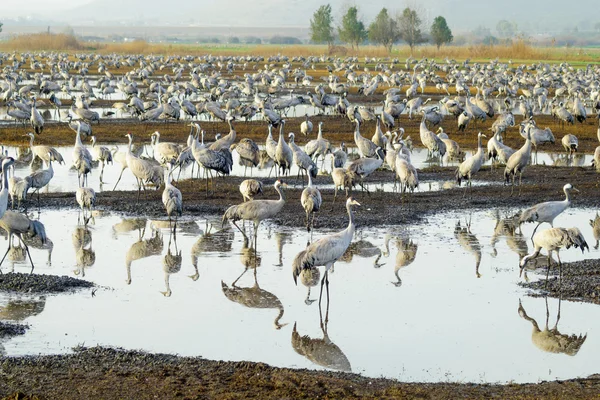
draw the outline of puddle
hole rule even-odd
[[[472,213],[470,229],[465,228],[470,216],[457,212],[434,215],[425,224],[358,230],[350,252],[339,261],[330,275],[329,323],[321,328],[318,304],[320,274],[312,277],[310,294],[302,282],[311,282],[309,275],[295,287],[291,272],[291,262],[307,241],[307,232],[264,223],[259,230],[258,255],[246,247],[238,231],[227,226],[221,230],[220,217],[179,221],[176,250],[173,241],[169,247],[169,222],[125,218],[114,214],[99,215],[87,230],[77,226],[77,212],[54,210],[43,212],[40,218],[55,246],[49,266],[47,250],[30,249],[37,273],[83,277],[102,287],[94,292],[85,289],[73,294],[40,296],[0,294],[0,319],[29,324],[26,335],[1,341],[7,355],[67,353],[76,345],[104,345],[225,360],[247,360],[294,368],[349,370],[373,377],[390,377],[405,381],[528,382],[579,377],[595,373],[600,346],[600,309],[597,305],[561,301],[558,331],[566,335],[587,335],[586,339],[562,339],[569,349],[557,352],[538,334],[532,335],[534,319],[543,331],[546,313],[545,299],[526,297],[526,291],[519,287],[518,255],[532,250],[529,240],[534,224],[523,225],[523,236],[513,236],[507,224],[496,226],[496,219],[491,212]],[[578,226],[590,245],[595,240],[588,222],[596,210],[570,209],[556,219],[556,226]],[[29,272],[29,264],[17,252],[3,263],[3,271]],[[561,251],[563,262],[598,257],[599,251],[582,254],[577,250]],[[554,324],[560,302],[549,298],[550,329]],[[519,315],[519,299],[526,314],[527,320]],[[541,276],[529,271],[530,280]],[[327,232],[316,231],[315,239]]]

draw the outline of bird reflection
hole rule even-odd
[[[131,284],[131,262],[144,258],[161,254],[163,249],[163,237],[159,230],[152,230],[152,234],[151,238],[143,240],[141,236],[137,242],[133,243],[127,252],[126,257],[127,281],[126,279],[127,284]]]
[[[300,273],[300,280],[302,284],[308,288],[307,295],[305,300],[305,304],[309,305],[313,303],[317,299],[310,299],[311,288],[317,285],[320,281],[320,270],[316,267],[313,266],[308,268],[303,269]]]
[[[92,231],[86,226],[77,226],[72,235],[72,241],[76,254],[76,266],[77,268],[74,272],[75,275],[81,275],[81,277],[85,277],[85,269],[94,265],[95,263],[95,252],[92,248]]]
[[[191,220],[178,220],[176,228],[178,232],[190,235],[197,235],[203,232],[195,221]],[[150,225],[156,229],[172,229],[172,226],[169,220],[151,220]]]
[[[320,326],[323,334],[323,338],[312,338],[307,335],[301,336],[297,330],[297,323],[295,323],[292,333],[291,342],[293,349],[299,354],[305,357],[315,364],[335,370],[349,372],[351,371],[351,366],[349,360],[340,348],[330,340],[327,330],[328,321],[327,317],[324,324],[321,317]]]
[[[259,287],[255,274],[254,278],[256,283],[251,287],[240,287],[233,283],[230,288],[224,281],[221,282],[223,294],[231,301],[238,303],[248,308],[269,309],[276,309],[280,311],[275,318],[274,325],[276,329],[280,329],[288,323],[281,324],[280,321],[284,313],[284,308],[277,296]]]
[[[120,222],[115,224],[112,228],[113,232],[113,236],[116,240],[117,235],[119,234],[131,232],[137,230],[140,234],[140,238],[142,235],[142,230],[145,229],[147,223],[147,219],[143,218],[127,218],[129,219],[124,219]]]
[[[368,258],[375,257],[373,264],[374,268],[378,268],[386,264],[384,263],[379,263],[380,260],[383,254],[382,250],[368,241],[362,239],[351,243],[348,247],[346,251],[339,260],[347,263],[351,262],[355,255],[364,258]]]
[[[40,314],[44,310],[46,302],[46,298],[42,296],[38,298],[21,298],[9,299],[7,304],[4,306],[0,306],[0,320],[6,320],[20,322],[29,317]]]
[[[533,328],[532,335],[532,341],[536,347],[546,352],[553,353],[563,353],[572,356],[576,355],[585,341],[588,335],[569,335],[560,333],[557,328],[560,318],[561,299],[559,296],[558,308],[556,322],[552,329],[549,329],[549,310],[547,297],[545,298],[546,308],[546,319],[544,331],[542,331],[534,318],[529,317],[520,300],[518,311],[520,316],[531,323]]]
[[[283,265],[282,259],[283,253],[283,248],[286,243],[291,243],[292,239],[292,234],[289,232],[276,231],[278,232],[275,232],[275,237],[277,245],[278,255],[278,264],[275,264],[275,266],[282,267]]]
[[[566,167],[582,167],[585,163],[585,154],[580,153],[578,154],[572,155],[560,153],[549,153],[550,158],[553,166]]]
[[[398,250],[396,257],[396,262],[394,270],[394,273],[397,279],[397,282],[392,282],[396,287],[400,287],[402,284],[401,278],[399,276],[399,270],[409,265],[414,262],[418,249],[418,245],[409,238],[400,238],[396,240],[396,246]]]
[[[481,261],[482,254],[481,250],[481,246],[478,240],[475,235],[470,232],[470,222],[466,224],[466,227],[461,227],[460,221],[457,221],[454,232],[455,237],[463,248],[474,255],[476,260],[475,272],[478,279],[481,275],[479,272],[479,268]]]
[[[30,248],[41,250],[47,250],[48,254],[46,265],[51,266],[52,264],[52,258],[51,260],[54,245],[51,239],[47,237],[44,243],[42,243],[41,237],[37,235],[32,237],[31,235],[23,235],[23,242]]]
[[[165,292],[160,292],[166,297],[170,297],[172,293],[169,280],[171,275],[177,273],[181,270],[182,261],[181,250],[178,251],[177,246],[176,240],[171,241],[170,237],[167,254],[163,258],[163,266],[165,285],[166,289]],[[174,244],[174,255],[171,251],[171,245],[172,241]],[[172,230],[170,235],[174,235]]]
[[[206,233],[200,236],[191,249],[191,259],[195,272],[190,278],[195,281],[199,278],[198,265],[198,258],[205,253],[214,252],[224,254],[232,251],[232,246],[235,235],[231,229],[230,225],[225,225],[222,229],[212,232],[214,225],[210,224],[210,226],[207,225]]]
[[[590,225],[592,228],[594,237],[596,241],[596,242],[593,248],[597,250],[599,248],[600,236],[600,216],[597,212],[594,218],[594,219],[589,220]]]
[[[491,239],[492,253],[491,252],[492,257],[497,257],[497,252],[496,245],[499,241],[501,237],[505,237],[507,245],[511,250],[519,255],[519,261],[526,255],[528,254],[528,248],[527,241],[524,236],[520,231],[519,226],[519,222],[520,212],[512,216],[505,218],[500,218],[499,211],[496,210],[495,215],[496,223],[493,234]]]
[[[26,250],[24,246],[22,246],[20,240],[17,244],[10,247],[7,254],[7,258],[11,265],[11,272],[14,272],[14,268],[15,264],[25,262],[26,260]]]

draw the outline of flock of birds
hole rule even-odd
[[[38,194],[54,178],[53,162],[65,162],[57,149],[33,143],[47,124],[65,124],[76,133],[72,159],[79,178],[76,200],[87,224],[97,197],[87,180],[95,162],[101,164],[100,182],[106,165],[115,161],[121,165],[121,176],[128,168],[137,180],[138,198],[147,185],[164,186],[162,200],[173,234],[184,209],[182,192],[172,184],[174,172],[190,165],[204,171],[207,195],[214,175],[230,175],[235,151],[244,170],[271,165],[278,177],[288,176],[294,167],[309,180],[299,199],[306,214],[306,229],[311,232],[315,214],[322,206],[323,197],[313,181],[329,156],[335,201],[338,190],[345,190],[349,225],[343,231],[317,239],[298,255],[293,262],[294,279],[314,267],[325,266],[321,287],[328,286],[328,271],[350,246],[356,228],[352,209],[360,204],[347,194],[357,185],[368,192],[367,178],[380,168],[390,169],[403,194],[419,188],[418,170],[411,162],[412,139],[399,124],[404,112],[410,119],[420,114],[419,139],[432,157],[462,160],[455,172],[458,185],[465,179],[468,187],[485,162],[504,165],[504,179],[515,187],[517,174],[520,188],[523,173],[542,144],[556,142],[552,130],[538,128],[535,116],[552,115],[559,125],[587,122],[589,109],[600,110],[600,67],[590,65],[580,70],[565,64],[515,65],[494,60],[484,63],[407,59],[403,65],[398,59],[365,59],[363,65],[357,57],[252,57],[107,55],[48,53],[0,54],[3,70],[0,82],[0,103],[7,105],[7,115],[17,123],[31,124],[29,153],[12,156],[3,153],[0,222],[11,238],[16,235],[24,243],[26,233],[46,240],[42,223],[7,208],[9,194],[13,204],[25,200],[30,189]],[[98,144],[92,126],[111,117],[114,111],[101,114],[94,110],[93,102],[109,100],[115,94],[129,100],[111,105],[118,115],[135,117],[140,123],[187,119],[191,128],[186,144],[161,141],[159,130],[151,136],[152,157],[143,157],[131,134],[126,134],[129,144],[123,153]],[[354,125],[354,140],[358,157],[351,157],[344,142],[337,149],[323,135],[323,121],[319,122],[316,138],[300,147],[293,132],[285,133],[287,115],[301,105],[348,119]],[[284,183],[279,179],[274,184],[279,200],[253,199],[264,190],[259,179],[247,179],[239,185],[244,201],[225,210],[223,222],[230,221],[247,237],[236,221],[253,221],[255,250],[259,223],[278,214],[285,204]],[[552,228],[533,234],[534,252],[521,260],[522,268],[543,249],[552,252],[573,246],[588,247],[578,229]],[[486,148],[483,143],[484,133],[477,134],[477,151],[468,157],[440,126],[449,118],[455,119],[458,132],[495,117]],[[523,213],[523,221],[551,223],[570,203],[571,185],[566,185],[566,202],[542,203]],[[234,123],[259,119],[266,122],[268,130],[263,149],[249,137],[238,139]],[[208,144],[198,120],[200,116],[229,123],[230,131]],[[44,162],[48,166],[21,178],[14,175],[15,159],[27,158]],[[515,108],[523,118],[518,128],[525,144],[518,150],[503,144],[503,134],[516,125]],[[569,156],[578,150],[578,139],[570,133],[560,140]],[[307,113],[298,128],[302,138],[314,134],[314,125]],[[377,127],[371,139],[362,135],[361,124],[372,119]],[[320,63],[329,71],[318,84],[315,71]],[[369,108],[374,96],[383,94],[382,105]],[[425,91],[441,98],[435,104],[425,97]],[[600,145],[594,154],[595,165],[600,169]],[[64,107],[60,98],[71,100],[71,107]],[[90,137],[92,147],[85,146],[83,139]],[[279,130],[278,140],[273,139],[273,130]],[[58,121],[52,121],[51,107]]]

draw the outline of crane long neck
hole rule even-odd
[[[322,126],[323,125],[319,124],[318,135],[318,139],[322,139]]]
[[[284,192],[280,186],[276,186],[275,188],[278,193],[280,197],[278,201],[283,203],[284,201],[285,203],[285,196]]]
[[[30,135],[30,147],[33,147],[34,140],[34,136],[32,135]]]
[[[570,189],[565,188],[564,191],[566,198],[565,197],[565,202],[569,203],[571,199],[570,198]]]
[[[354,219],[353,215],[352,208],[351,204],[347,204],[346,209],[347,207],[347,211],[349,218],[349,222],[347,230],[352,233],[353,235],[355,226],[354,225]]]
[[[307,176],[308,174],[308,187],[312,187],[313,185],[312,177],[311,172],[312,169],[309,169]]]
[[[8,191],[8,169],[9,169],[8,165],[5,165],[2,170],[2,185],[1,190],[7,189]]]

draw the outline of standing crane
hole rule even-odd
[[[138,186],[138,193],[137,200],[139,203],[139,200],[141,189],[144,183],[152,179],[155,172],[152,164],[148,161],[141,159],[134,155],[132,151],[132,147],[133,137],[131,133],[128,133],[126,136],[129,141],[126,154],[126,160],[127,166],[132,172],[136,179]]]
[[[519,173],[519,195],[521,188],[522,172],[529,163],[530,162],[531,150],[532,146],[531,141],[531,135],[528,129],[526,133],[527,137],[523,146],[509,157],[504,172],[505,181],[508,183],[512,175],[512,180],[511,195],[513,194],[515,179],[517,173]]]
[[[284,130],[285,120],[281,120],[279,127],[280,130],[279,135],[279,139],[276,146],[275,151],[275,157],[274,159],[275,163],[278,167],[278,175],[280,176],[286,174],[287,171],[288,175],[293,162],[293,153],[289,145],[285,141],[283,130]]]
[[[34,188],[34,193],[37,192],[38,208],[40,207],[39,190],[49,184],[50,180],[54,177],[54,172],[52,166],[52,162],[49,158],[48,163],[48,168],[36,171],[31,174],[26,178],[28,183],[28,188]]]
[[[370,140],[362,136],[360,132],[360,124],[359,120],[355,120],[356,128],[354,134],[354,139],[361,157],[372,157],[376,155],[376,150],[378,146],[376,145]]]
[[[375,154],[377,155],[377,159],[369,158],[360,158],[352,162],[348,167],[348,171],[353,173],[360,178],[360,182],[361,188],[369,193],[368,189],[364,185],[364,179],[376,170],[382,166],[384,161],[385,157],[381,148],[377,147]]]
[[[554,227],[538,232],[533,236],[534,252],[525,256],[520,262],[520,267],[521,273],[529,261],[539,256],[542,248],[548,252],[548,259],[549,264],[547,269],[546,280],[547,282],[551,263],[552,257],[552,252],[556,251],[559,269],[559,276],[562,276],[561,269],[562,263],[560,259],[559,252],[561,248],[571,248],[569,247],[581,248],[582,254],[587,247],[589,252],[589,247],[579,229],[574,227],[568,229],[559,227],[555,228]]]
[[[76,192],[76,200],[81,209],[83,216],[84,221],[84,225],[87,225],[88,221],[92,218],[92,213],[96,203],[96,195],[95,191],[91,188],[83,187],[79,187]],[[86,219],[85,211],[86,207],[91,215]]]
[[[170,164],[168,169],[165,172],[165,187],[162,194],[162,201],[169,219],[169,223],[171,226],[171,220],[174,215],[175,221],[172,230],[174,236],[176,231],[177,221],[177,217],[182,215],[182,195],[179,189],[172,185],[172,164]]]
[[[43,132],[44,126],[44,119],[39,112],[36,107],[36,99],[34,96],[33,101],[31,107],[31,114],[30,121],[33,131],[34,129],[35,134],[40,134]]]
[[[44,225],[39,221],[29,219],[26,215],[13,211],[7,210],[0,220],[0,228],[4,229],[8,234],[8,238],[9,246],[4,256],[0,262],[0,267],[8,252],[14,247],[13,240],[14,236],[16,235],[24,246],[32,266],[31,273],[34,271],[34,265],[30,255],[29,248],[25,242],[24,235],[36,236],[39,237],[42,244],[46,244],[46,234]]]
[[[113,164],[113,156],[111,152],[107,147],[103,146],[98,146],[96,142],[96,137],[91,135],[92,146],[92,150],[91,152],[93,160],[98,162],[101,164],[100,183],[103,183],[103,173],[105,165],[108,163]]]
[[[64,163],[64,160],[62,156],[54,147],[43,145],[33,145],[35,136],[33,132],[29,132],[26,136],[30,137],[30,148],[33,155],[32,162],[33,164],[34,159],[37,158],[47,163],[49,160],[56,161],[60,163]]]
[[[339,258],[343,256],[350,244],[353,238],[355,230],[355,224],[352,210],[352,206],[359,206],[361,205],[350,196],[346,202],[346,207],[349,218],[349,222],[347,228],[337,233],[326,236],[310,244],[307,248],[296,255],[292,265],[294,282],[297,284],[297,278],[301,274],[302,270],[320,266],[325,266],[325,273],[321,281],[319,304],[320,305],[322,297],[323,287],[325,284],[327,293],[327,299],[329,303],[329,287],[328,272]]]
[[[2,177],[0,195],[0,219],[4,214],[8,207],[9,186],[8,179],[8,174],[10,167],[14,164],[15,160],[11,157],[7,157],[2,160]]]
[[[303,135],[306,136],[313,132],[313,124],[309,119],[307,114],[305,114],[305,121],[302,122],[300,126],[300,130]]]
[[[482,137],[486,137],[480,131],[478,134],[478,149],[476,153],[472,156],[468,158],[460,164],[455,173],[457,182],[460,187],[461,181],[466,178],[468,179],[467,187],[472,188],[472,176],[478,172],[483,164],[485,160],[485,154],[483,150],[482,141]]]
[[[80,132],[81,122],[77,121],[78,126],[78,130],[76,136],[75,145],[73,149],[73,165],[78,173],[78,182],[80,187],[83,187],[87,181],[87,174],[91,172],[92,164],[92,157],[89,151],[83,145],[81,139]]]
[[[301,195],[301,203],[306,213],[306,228],[309,233],[314,225],[314,213],[319,211],[322,203],[322,198],[320,192],[317,187],[313,186],[312,175],[312,171],[315,167],[311,165],[308,168],[308,185],[303,191]],[[309,218],[312,214],[312,219],[309,224]]]
[[[277,180],[274,185],[275,190],[279,193],[279,200],[253,200],[229,207],[225,212],[222,218],[223,225],[227,221],[231,221],[234,225],[242,234],[247,239],[247,235],[239,227],[235,221],[241,220],[245,221],[248,220],[253,222],[254,230],[254,249],[256,250],[258,228],[261,221],[275,217],[281,210],[285,203],[285,198],[283,190],[287,185],[280,180]]]
[[[519,225],[526,222],[538,222],[532,234],[532,238],[538,227],[543,223],[549,223],[553,228],[553,220],[571,205],[570,192],[579,192],[579,190],[574,187],[569,183],[568,183],[563,186],[563,190],[565,194],[565,200],[559,201],[550,201],[537,204],[525,210],[521,215],[519,219]]]

